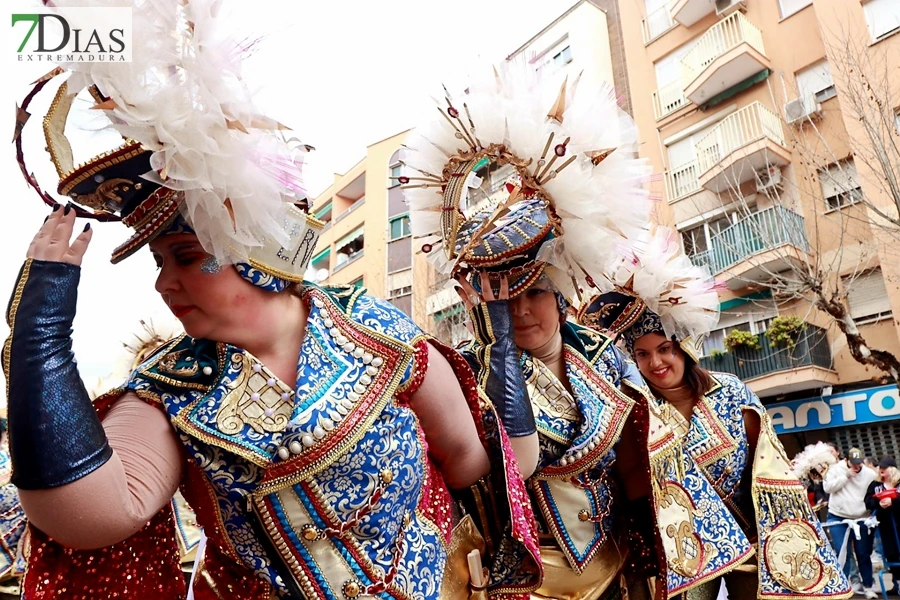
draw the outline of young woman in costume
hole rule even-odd
[[[494,70],[484,81],[473,81],[462,98],[446,98],[439,120],[417,129],[410,142],[402,181],[409,191],[412,231],[421,250],[438,270],[455,279],[473,325],[475,340],[464,352],[489,398],[497,405],[518,410],[500,416],[522,464],[538,464],[534,474],[526,479],[532,511],[538,523],[544,578],[534,597],[584,600],[625,594],[625,574],[644,567],[655,554],[649,465],[670,447],[664,439],[651,456],[647,442],[650,420],[645,385],[633,364],[603,334],[567,321],[567,302],[595,284],[589,273],[600,273],[628,236],[646,227],[650,205],[643,187],[647,168],[635,157],[636,137],[634,122],[618,108],[610,88],[597,90],[578,80],[548,89],[527,66],[507,64]]]
[[[795,477],[762,403],[744,383],[730,373],[710,373],[700,367],[695,342],[715,325],[719,313],[716,286],[706,270],[693,265],[681,249],[676,232],[660,227],[654,234],[635,244],[637,250],[610,269],[609,277],[617,290],[600,295],[580,307],[579,321],[618,337],[634,360],[659,403],[665,422],[675,433],[687,458],[692,459],[700,470],[686,473],[680,481],[654,480],[654,487],[669,487],[673,501],[685,495],[685,512],[702,509],[695,492],[699,484],[709,483],[729,509],[727,520],[713,523],[716,546],[708,549],[715,553],[732,544],[753,543],[758,556],[755,562],[749,552],[711,574],[708,584],[689,590],[688,597],[716,597],[722,575],[731,598],[849,598],[849,585],[837,566],[837,561],[808,502],[805,488]],[[681,550],[679,519],[674,513],[658,523],[670,574],[694,574]],[[681,591],[670,582],[670,593]]]
[[[221,598],[468,598],[467,552],[481,548],[487,572],[480,593],[515,594],[533,588],[541,576],[532,524],[521,508],[526,498],[520,474],[492,405],[482,398],[465,360],[427,336],[399,310],[352,287],[322,288],[301,281],[322,226],[298,207],[299,155],[279,124],[258,115],[235,62],[242,46],[222,34],[217,1],[139,1],[133,9],[136,36],[132,64],[73,64],[43,123],[48,146],[61,178],[58,190],[75,204],[54,207],[29,248],[7,313],[10,329],[3,364],[8,381],[13,479],[33,529],[24,598],[183,598],[186,592],[168,504],[179,485],[208,538],[203,558],[191,581],[194,599]],[[70,349],[81,263],[93,233],[87,226],[70,242],[77,215],[122,221],[136,231],[111,258],[117,263],[147,244],[159,267],[156,289],[186,330],[137,367],[125,384],[91,403]],[[125,139],[124,145],[75,168],[63,128],[75,96],[86,87]],[[496,528],[488,549],[471,516]],[[26,175],[20,136],[28,112],[25,103],[17,129],[19,160]],[[126,290],[109,295],[110,310],[128,299]],[[56,74],[42,79],[27,101]]]

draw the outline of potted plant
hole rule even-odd
[[[749,332],[740,330],[733,330],[725,337],[724,344],[728,351],[732,352],[739,348],[745,348],[753,350],[760,350],[761,348],[758,336]]]
[[[770,347],[775,347],[780,345],[784,345],[791,351],[795,348],[797,339],[801,333],[805,330],[806,326],[805,322],[800,318],[796,316],[780,316],[774,318],[769,324],[765,334],[769,342]]]

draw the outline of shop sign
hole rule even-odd
[[[896,385],[887,385],[826,396],[767,405],[766,409],[771,417],[776,434],[793,433],[821,429],[864,424],[900,418],[900,391]]]

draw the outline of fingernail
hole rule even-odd
[[[62,205],[60,204],[55,204],[52,210],[52,212],[56,212],[60,209]]]
[[[90,223],[86,223],[84,228],[82,232],[86,232],[90,230],[91,229],[91,225]]]
[[[72,208],[72,206],[71,204],[67,204],[65,207],[64,212],[64,216],[68,215],[70,212]]]

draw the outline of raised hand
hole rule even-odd
[[[33,239],[28,249],[27,258],[50,262],[62,262],[80,266],[92,236],[92,230],[88,223],[74,240],[70,242],[75,222],[75,211],[68,206],[57,205],[45,221]]]
[[[499,278],[499,288],[496,294],[489,273],[481,271],[480,275],[482,294],[478,293],[465,277],[459,276],[455,279],[460,287],[456,288],[459,295],[469,312],[476,305],[482,302],[502,301],[509,299],[509,285],[507,276],[502,274]]]

